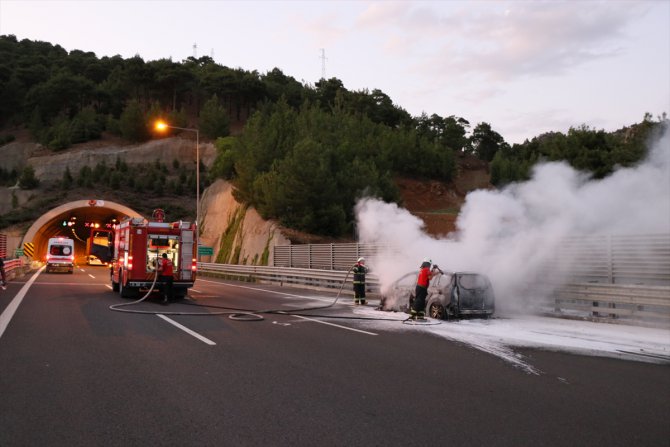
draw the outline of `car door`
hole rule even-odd
[[[487,278],[482,275],[470,273],[460,273],[456,275],[456,291],[458,298],[458,307],[460,312],[487,309],[491,304],[489,303],[490,289],[490,283]]]

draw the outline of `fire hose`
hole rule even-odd
[[[122,303],[109,306],[109,310],[120,312],[140,314],[159,315],[209,316],[229,315],[227,318],[238,321],[263,321],[264,317],[260,314],[274,314],[307,316],[340,319],[366,320],[381,321],[392,321],[396,322],[400,320],[387,318],[357,317],[324,315],[302,314],[303,312],[326,309],[334,306],[338,301],[344,286],[353,269],[353,265],[347,272],[333,301],[327,305],[294,309],[290,312],[282,309],[268,309],[260,310],[240,309],[214,305],[208,305],[196,303],[183,303],[188,305],[207,308],[222,309],[228,309],[225,311],[205,312],[157,311],[122,309],[120,308],[139,304],[146,300],[150,295],[155,287],[158,276],[158,271],[156,270],[153,282],[146,294],[139,299],[135,301],[127,303]],[[408,319],[403,321],[403,324],[411,324],[424,325],[439,324],[439,322],[429,322],[413,323]]]

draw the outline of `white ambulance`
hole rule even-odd
[[[55,238],[50,238],[48,242],[48,246],[46,258],[46,272],[64,270],[71,274],[73,273],[74,267],[74,240],[69,238],[61,237],[57,237]]]

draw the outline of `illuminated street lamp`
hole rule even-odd
[[[164,131],[169,128],[187,131],[191,131],[196,133],[196,225],[199,229],[200,203],[200,198],[199,200],[200,192],[199,167],[199,130],[196,128],[185,128],[173,126],[169,125],[162,121],[157,121],[155,125],[156,130],[160,131]]]

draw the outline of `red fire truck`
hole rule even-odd
[[[197,232],[195,224],[181,221],[172,223],[162,222],[162,218],[153,222],[142,218],[127,218],[115,226],[113,252],[110,268],[112,289],[120,293],[122,297],[130,298],[138,296],[140,289],[148,289],[154,281],[158,261],[165,252],[174,265],[174,277],[173,290],[175,298],[183,298],[196,279],[197,245]]]

